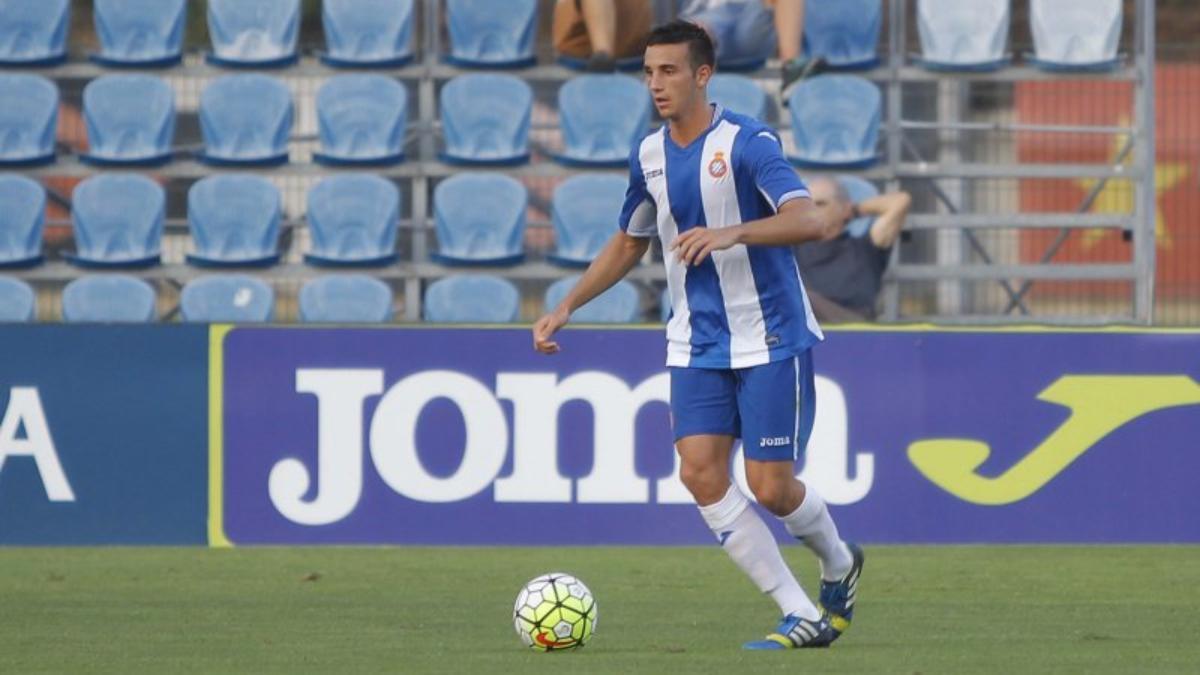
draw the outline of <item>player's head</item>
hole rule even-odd
[[[818,177],[808,182],[808,187],[811,194],[814,208],[818,216],[824,221],[838,223],[838,233],[850,222],[853,212],[853,203],[844,186],[837,180],[827,177]]]
[[[677,20],[656,27],[649,34],[644,58],[646,82],[658,112],[663,119],[671,120],[698,106],[707,104],[706,87],[715,67],[715,49],[712,39],[706,31],[697,24],[681,20]]]

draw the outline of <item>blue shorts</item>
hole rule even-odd
[[[767,59],[776,53],[777,40],[773,13],[762,5],[760,0],[750,0],[725,4],[682,18],[705,25],[716,39],[716,55],[719,63],[740,63]]]
[[[745,458],[763,461],[794,461],[801,458],[812,430],[816,402],[811,350],[807,350],[795,357],[749,368],[725,370],[671,367],[671,412],[674,440],[694,435],[728,435],[742,438]]]

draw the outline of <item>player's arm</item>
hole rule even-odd
[[[656,236],[656,209],[654,201],[647,190],[638,153],[639,146],[635,146],[630,155],[630,180],[618,222],[620,230],[610,240],[558,306],[536,322],[533,329],[534,350],[547,354],[559,352],[559,345],[550,338],[568,322],[573,312],[615,284],[629,272],[645,254],[649,246],[650,237]]]
[[[534,346],[537,351],[548,354],[559,352],[559,345],[550,339],[554,333],[567,323],[572,313],[618,282],[634,267],[647,251],[650,238],[632,236],[623,231],[615,234],[589,266],[580,279],[562,300],[560,304],[536,323],[534,329]]]
[[[679,235],[671,245],[671,249],[684,265],[698,265],[713,251],[724,250],[740,244],[751,246],[788,246],[825,238],[834,228],[817,216],[809,198],[796,198],[785,202],[773,216],[733,226],[715,229],[703,228],[693,228]]]
[[[904,226],[912,201],[911,197],[908,192],[899,191],[876,196],[865,200],[855,206],[859,214],[876,217],[870,228],[869,235],[874,245],[881,249],[888,249],[894,244]]]

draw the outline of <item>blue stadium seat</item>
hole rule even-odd
[[[10,277],[0,276],[0,323],[19,323],[30,322],[35,318],[36,302],[36,297],[32,288],[24,281]]]
[[[439,183],[435,190],[434,201],[435,224],[440,250],[430,256],[437,262],[448,265],[515,265],[524,259],[522,244],[526,226],[527,190],[521,183],[506,175],[486,173],[460,173]]]
[[[423,316],[425,321],[441,323],[511,323],[518,319],[520,307],[520,293],[511,281],[492,275],[480,274],[476,275],[460,275],[445,277],[434,282],[427,287],[423,303]]]
[[[823,75],[805,80],[795,87],[789,99],[789,107],[796,150],[790,158],[796,165],[813,168],[865,168],[878,161],[877,144],[881,117],[882,97],[878,87],[868,80],[852,75]]]
[[[618,220],[623,203],[628,181],[624,176],[608,174],[584,174],[572,177],[561,183],[554,191],[551,207],[551,217],[555,233],[556,249],[549,257],[551,261],[565,266],[584,267],[590,263],[614,234],[618,231]]]
[[[95,30],[101,44],[101,51],[90,58],[104,65],[119,67],[158,67],[178,64],[181,60],[183,32],[187,16],[187,0],[95,0],[94,11]]]
[[[103,165],[152,165],[164,163],[171,159],[176,120],[173,91],[165,81],[153,75],[104,75],[88,83],[83,92],[84,116],[88,133],[89,151],[80,157],[86,161]]]
[[[67,34],[70,23],[70,0],[6,0],[0,3],[0,65],[19,66],[42,66],[55,65],[66,60]]]
[[[188,218],[196,253],[187,256],[188,262],[195,265],[216,267],[243,266],[259,267],[272,265],[279,260],[278,241],[282,209],[280,191],[271,183],[258,175],[244,174],[225,174],[206,177],[192,185],[188,194]]]
[[[989,71],[1003,68],[1011,62],[1011,56],[1006,52],[1011,14],[1010,0],[919,0],[917,7],[917,21],[923,55],[915,61],[927,69],[945,71]]]
[[[207,60],[216,65],[231,67],[278,67],[290,65],[297,60],[297,41],[299,29],[300,0],[208,0],[208,24],[212,47]]]
[[[199,115],[205,147],[199,158],[203,161],[217,165],[257,165],[262,166],[283,164],[288,162],[288,143],[293,124],[294,108],[290,92],[280,80],[262,74],[240,74],[221,77],[209,84],[202,92]]]
[[[463,164],[520,164],[529,160],[528,140],[532,108],[532,92],[526,81],[510,75],[494,74],[469,74],[456,77],[445,85],[440,94],[441,117],[445,142],[444,161]]]
[[[396,260],[396,238],[401,206],[400,192],[393,183],[377,176],[364,174],[343,174],[325,178],[307,193],[307,219],[313,249],[304,257],[307,263],[322,266],[377,266],[389,264]]]
[[[316,161],[327,164],[386,165],[403,161],[405,134],[407,122],[407,91],[397,80],[381,75],[355,74],[332,77],[319,90],[316,102],[321,150],[313,155]]]
[[[412,60],[413,0],[322,0],[323,24],[327,50],[321,57],[323,62],[334,67],[400,67]]]
[[[750,116],[760,120],[765,120],[767,115],[767,97],[765,91],[746,75],[717,73],[710,79],[708,91],[710,100],[721,105],[732,112]]]
[[[570,165],[611,166],[619,167],[627,163],[631,146],[646,134],[649,124],[651,102],[645,86],[633,77],[615,74],[604,75],[588,74],[571,78],[559,89],[558,102],[565,150],[556,159]]]
[[[241,274],[230,274],[205,277],[190,281],[182,289],[180,304],[182,317],[185,322],[217,323],[254,323],[271,321],[274,314],[274,291],[269,285],[254,277]]]
[[[536,62],[534,45],[537,22],[537,0],[506,0],[500,3],[493,0],[446,0],[445,9],[451,49],[447,60],[457,65],[472,67],[520,67],[532,65]]]
[[[62,293],[62,312],[64,321],[72,323],[149,323],[156,319],[156,293],[153,287],[145,281],[128,275],[115,274],[111,275],[87,275],[76,279],[67,284]]]
[[[50,80],[36,75],[20,74],[0,74],[0,128],[0,166],[29,166],[54,162],[59,100],[58,90]]]
[[[805,52],[810,55],[823,57],[831,68],[842,69],[866,69],[876,66],[880,61],[877,50],[883,19],[882,0],[807,0],[804,12],[804,32]]]
[[[305,283],[299,293],[299,307],[300,321],[308,323],[386,323],[393,319],[393,293],[389,286],[376,278],[365,275],[332,275],[317,278]]]
[[[15,174],[0,174],[0,268],[32,267],[42,262],[42,242],[46,205],[46,193],[41,184],[24,176]]]
[[[628,281],[622,280],[574,312],[571,318],[572,323],[634,323],[640,320],[640,298],[637,288]],[[579,274],[556,281],[547,288],[544,300],[546,311],[550,311],[558,305],[579,279]]]
[[[1037,67],[1051,71],[1103,71],[1113,69],[1121,63],[1118,51],[1123,22],[1123,6],[1121,0],[1030,0],[1030,19],[1036,55],[1026,60]]]
[[[158,264],[165,217],[165,192],[159,184],[143,176],[134,174],[107,173],[92,176],[79,184],[72,195],[72,213],[76,253],[67,257],[70,262],[83,267],[144,267]]]

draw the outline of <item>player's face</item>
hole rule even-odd
[[[852,212],[852,205],[839,197],[837,189],[834,183],[827,179],[822,178],[810,182],[809,188],[816,214],[825,222],[834,222],[839,225],[838,232],[842,229],[849,220]]]
[[[695,106],[697,98],[704,100],[706,86],[712,71],[707,65],[693,70],[687,43],[654,45],[647,47],[644,57],[644,70],[646,82],[658,113],[663,119],[671,120]]]

